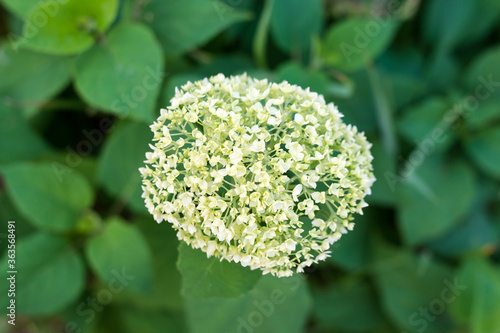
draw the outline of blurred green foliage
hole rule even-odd
[[[266,332],[355,333],[491,333],[500,332],[500,205],[500,1],[494,0],[103,0],[0,0],[0,200],[1,308],[0,331],[53,333],[150,332],[241,333]],[[356,228],[333,246],[331,258],[300,275],[279,279],[253,272],[236,264],[205,258],[204,254],[179,243],[169,223],[156,224],[145,208],[141,196],[139,169],[152,136],[149,127],[180,84],[218,73],[227,75],[244,73],[274,81],[285,80],[320,93],[339,106],[345,120],[365,131],[371,142],[377,180],[364,215],[356,217]],[[7,324],[8,226],[10,220],[16,221],[16,326]]]

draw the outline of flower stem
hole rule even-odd
[[[397,142],[395,133],[391,108],[387,99],[386,91],[384,91],[380,77],[372,61],[368,60],[366,63],[366,68],[373,94],[375,100],[375,104],[377,112],[378,120],[382,136],[383,143],[386,150],[391,156],[395,156],[397,152]]]
[[[253,43],[253,51],[256,63],[259,67],[263,68],[267,68],[266,53],[266,49],[267,39],[269,27],[274,0],[267,0],[264,5],[259,22],[257,27],[256,32]]]

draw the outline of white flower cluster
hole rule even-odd
[[[179,239],[207,253],[207,256],[216,256],[279,276],[290,276],[294,271],[301,272],[308,266],[329,257],[329,247],[354,226],[352,213],[362,214],[362,208],[367,206],[364,199],[373,183],[371,145],[355,126],[345,125],[341,120],[342,115],[332,103],[326,105],[323,96],[283,81],[279,84],[250,78],[245,74],[228,78],[220,74],[209,79],[185,84],[175,95],[169,107],[161,110],[161,115],[151,127],[154,137],[151,149],[146,155],[145,167],[139,168],[143,178],[143,196],[146,206],[158,223],[165,220],[173,224]]]

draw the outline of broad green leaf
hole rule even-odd
[[[50,148],[36,132],[32,129],[27,121],[23,117],[22,113],[18,110],[6,107],[0,100],[0,164],[10,163],[18,161],[37,158],[49,152]]]
[[[457,286],[450,305],[451,311],[456,320],[466,326],[469,332],[474,333],[488,333],[500,331],[500,304],[498,300],[500,297],[500,278],[499,269],[491,264],[484,258],[477,257],[468,259],[462,263],[457,275]]]
[[[419,77],[423,77],[423,72],[425,65],[425,59],[422,51],[416,48],[412,44],[386,50],[382,58],[381,56],[377,62],[378,67],[384,72],[391,74],[398,74],[416,78]]]
[[[304,51],[310,48],[313,36],[318,36],[321,31],[323,23],[322,2],[319,0],[274,0],[271,17],[271,33],[278,46],[284,51],[300,55]]]
[[[32,10],[26,18],[25,24],[23,30],[23,36],[19,42],[21,46],[40,52],[59,55],[68,54],[77,54],[91,47],[94,43],[97,35],[103,34],[116,17],[118,6],[118,0],[90,0],[86,1],[72,0],[65,0],[60,2],[52,1],[44,1],[38,2],[37,7]]]
[[[326,289],[321,289],[314,292],[314,314],[320,327],[334,331],[347,332],[371,332],[380,325],[383,317],[378,304],[376,294],[370,285],[365,281],[355,278],[350,278],[338,282],[334,285]]]
[[[75,79],[76,87],[81,96],[90,104],[98,108],[115,113],[121,116],[145,121],[149,123],[153,121],[153,114],[162,80],[163,62],[162,51],[153,34],[149,29],[141,24],[133,23],[124,23],[112,29],[104,44],[95,46],[77,58]]]
[[[4,231],[0,232],[0,256],[1,258],[9,245],[8,240],[7,225],[8,221],[15,221],[16,225],[15,236],[16,234],[16,240],[18,241],[31,234],[36,230],[31,224],[27,222],[25,218],[21,215],[15,207],[12,201],[9,197],[6,192],[2,192],[4,193],[0,193],[0,221],[1,225],[5,228]]]
[[[86,178],[90,184],[94,186],[97,185],[97,170],[98,162],[96,157],[91,155],[89,156],[77,156],[78,150],[78,145],[77,149],[72,152],[67,150],[58,152],[44,156],[46,160],[50,162],[58,174],[62,175],[71,170],[75,170]],[[92,132],[88,131],[83,132],[88,134],[84,140],[97,147],[102,144],[105,132],[95,127]],[[111,119],[107,119],[110,126],[112,125]]]
[[[450,113],[451,107],[449,103],[444,99],[437,97],[431,97],[422,102],[405,110],[403,115],[399,119],[397,124],[398,130],[409,142],[415,144],[419,147],[435,151],[437,150],[442,151],[449,147],[453,142],[455,138],[452,129],[453,124],[449,119],[454,114]]]
[[[378,128],[378,124],[376,105],[369,78],[365,70],[363,70],[352,74],[349,78],[353,81],[354,90],[352,96],[345,98],[336,98],[335,103],[338,107],[339,111],[344,114],[343,121],[348,124],[356,125],[360,131],[369,132],[380,130]]]
[[[109,284],[117,280],[126,288],[141,292],[147,292],[151,290],[152,280],[152,257],[150,249],[146,241],[140,232],[135,226],[127,224],[119,218],[111,218],[107,222],[102,232],[87,242],[85,248],[85,252],[91,267],[104,284]],[[123,280],[116,277],[121,274],[124,278]]]
[[[151,217],[147,218],[141,218],[134,221],[146,239],[152,251],[153,257],[153,290],[147,294],[129,293],[125,291],[116,296],[116,299],[127,304],[133,304],[142,308],[167,308],[175,310],[183,310],[183,300],[181,294],[181,276],[176,266],[178,255],[178,246],[179,242],[176,236],[176,232],[168,222],[164,222],[159,224]]]
[[[423,98],[427,94],[429,87],[429,82],[425,76],[425,64],[424,57],[419,50],[411,46],[400,48],[387,50],[381,58],[380,56],[377,62],[377,67],[380,71],[381,79],[385,86],[385,90],[389,96],[391,104],[397,110]]]
[[[192,299],[186,299],[186,308],[189,325],[192,333],[250,332],[297,333],[303,332],[311,304],[311,299],[305,282],[298,276],[287,278],[278,278],[270,276],[264,276],[248,294],[238,299],[217,298],[208,300]]]
[[[8,191],[10,195],[20,212],[36,226],[43,229],[55,231],[66,231],[72,229],[83,211],[93,203],[94,195],[91,187],[83,176],[74,171],[69,172],[61,176],[54,171],[53,166],[49,163],[22,163],[18,164],[10,164],[0,169],[6,181]]]
[[[172,56],[179,55],[187,51],[205,43],[217,34],[232,24],[250,18],[249,14],[227,5],[221,1],[207,0],[171,0],[167,1],[157,0],[152,0],[145,4],[140,15],[142,20],[150,26],[156,34],[166,54]]]
[[[376,245],[374,251],[376,261],[374,263],[374,275],[384,310],[400,329],[405,330],[409,333],[415,333],[425,331],[431,333],[440,333],[445,332],[446,317],[442,310],[438,313],[431,312],[433,304],[438,300],[444,303],[442,291],[453,282],[449,269],[431,258],[417,257],[406,251],[390,247],[379,241]],[[423,316],[427,313],[432,316],[432,321]],[[423,312],[419,312],[421,308]]]
[[[398,74],[391,74],[393,75],[383,77],[383,81],[386,86],[385,90],[389,92],[391,103],[394,107],[397,110],[423,98],[431,87],[428,86],[427,82],[429,82],[427,79]]]
[[[285,80],[292,84],[298,85],[305,89],[310,87],[310,90],[318,93],[323,95],[327,94],[329,86],[329,79],[323,72],[319,71],[309,71],[297,64],[291,63],[287,63],[279,67],[276,80],[278,82]]]
[[[84,265],[80,257],[63,238],[54,235],[39,233],[19,241],[16,245],[16,297],[16,309],[18,314],[35,315],[49,315],[58,312],[75,300],[83,290],[85,279]],[[7,256],[4,256],[0,264],[2,280],[5,281],[8,269]],[[2,295],[8,295],[3,286],[8,286],[2,281]],[[8,301],[6,297],[2,297],[2,309]]]
[[[479,132],[468,138],[466,142],[466,148],[468,153],[481,169],[489,175],[496,178],[500,178],[500,128],[495,128]]]
[[[500,107],[498,101],[489,99],[491,100],[486,100],[480,103],[477,109],[471,110],[463,114],[468,129],[475,131],[480,131],[496,125],[500,120]]]
[[[4,4],[7,9],[16,15],[20,17],[24,17],[28,15],[31,10],[37,6],[40,2],[40,0],[21,0],[23,1],[15,0],[1,0],[0,2]],[[59,3],[63,3],[65,0],[56,0],[52,2],[54,7],[59,5]]]
[[[48,102],[48,100],[62,90],[69,82],[70,76],[67,59],[53,56],[36,53],[26,50],[16,50],[4,43],[0,50],[0,85],[0,98],[17,108],[35,108]]]
[[[331,257],[327,260],[332,262],[336,265],[346,270],[350,271],[361,270],[368,265],[370,253],[369,241],[370,233],[370,225],[373,221],[373,216],[368,213],[370,209],[364,209],[368,214],[356,216],[354,222],[356,223],[353,231],[342,236],[331,248]]]
[[[106,142],[101,153],[98,171],[98,178],[105,190],[114,196],[124,204],[128,204],[130,208],[139,213],[147,213],[142,195],[141,182],[141,176],[138,170],[143,164],[145,157],[145,153],[152,138],[152,133],[147,125],[140,123],[129,123],[119,124]]]
[[[468,89],[468,92],[472,98],[476,98],[480,103],[492,97],[498,98],[500,95],[500,68],[498,64],[500,57],[500,47],[496,47],[482,52],[471,64],[465,76],[465,84]]]
[[[120,310],[121,317],[124,328],[123,333],[135,333],[139,332],[144,333],[150,333],[165,332],[188,333],[183,312],[174,312],[159,308],[153,309],[146,309],[139,307],[127,307]],[[170,295],[163,295],[164,297],[168,297]]]
[[[348,71],[352,71],[363,68],[367,60],[374,59],[378,57],[389,45],[399,25],[398,21],[386,21],[381,18],[379,20],[354,18],[332,25],[329,29],[324,40],[323,49],[323,59],[330,65],[338,69]]]
[[[427,72],[426,79],[429,83],[428,90],[432,89],[441,92],[449,91],[450,87],[454,86],[459,79],[462,68],[458,58],[452,53],[448,53],[445,51],[438,51],[438,53],[433,55],[428,61],[427,66]]]
[[[488,31],[497,23],[500,15],[500,4],[495,0],[462,0],[459,7],[454,0],[442,0],[440,1],[432,1],[426,6],[424,11],[422,28],[423,36],[426,42],[441,50],[448,50],[469,43],[474,43],[479,39],[488,35]],[[449,9],[453,6],[453,10]]]
[[[486,210],[474,205],[475,209],[471,213],[464,222],[458,225],[447,233],[431,242],[429,246],[437,252],[447,255],[454,256],[473,251],[478,252],[489,253],[498,247],[499,237],[493,219],[488,214]]]
[[[213,256],[207,259],[207,254],[198,249],[194,249],[182,242],[179,248],[179,257],[177,266],[182,276],[182,291],[185,297],[204,299],[217,298],[236,298],[245,295],[257,282],[262,275],[260,270],[251,271],[248,267],[243,267],[241,264],[220,259]]]
[[[398,221],[405,241],[410,244],[414,244],[430,240],[443,234],[452,228],[468,212],[475,196],[476,185],[473,170],[465,163],[457,159],[445,164],[440,157],[426,155],[421,151],[406,159],[402,168],[403,172],[397,180],[400,185],[397,197],[399,203],[398,212]]]

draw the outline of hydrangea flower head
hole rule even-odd
[[[325,104],[324,96],[285,82],[279,84],[250,78],[245,74],[228,78],[220,74],[207,79],[188,83],[176,90],[170,106],[161,110],[161,115],[151,127],[154,134],[151,152],[146,153],[146,165],[140,169],[143,179],[143,196],[146,206],[157,222],[168,221],[177,231],[178,238],[210,256],[215,256],[278,276],[288,276],[328,257],[331,245],[354,226],[353,213],[362,214],[362,208],[367,206],[364,199],[373,183],[371,145],[355,126],[342,123],[342,115],[334,104]]]

